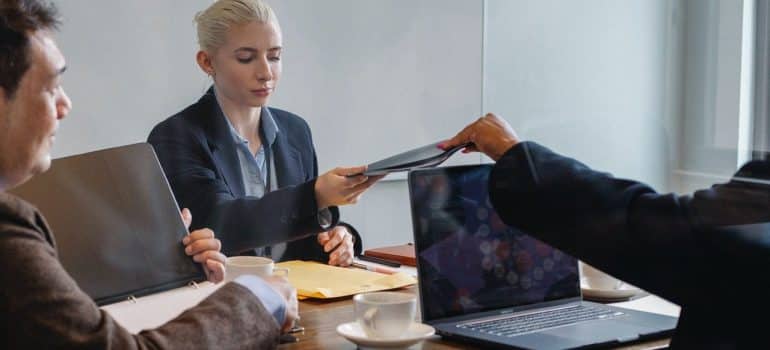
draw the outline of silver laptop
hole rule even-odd
[[[61,263],[82,289],[100,305],[183,286],[193,281],[203,281],[205,277],[201,267],[185,254],[181,241],[187,233],[171,190],[152,147],[145,142],[53,160],[50,170],[38,176],[10,192],[36,205],[45,217],[52,229]]]
[[[491,205],[488,194],[488,180],[492,164],[416,170],[409,174],[409,188],[418,272],[421,311],[423,322],[432,325],[441,336],[482,345],[534,349],[554,349],[618,345],[670,335],[677,324],[677,318],[582,301],[577,259],[503,223]]]

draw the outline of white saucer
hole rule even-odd
[[[374,348],[405,348],[415,344],[435,334],[435,329],[431,326],[416,322],[412,324],[401,338],[393,339],[371,338],[366,335],[358,323],[354,321],[338,325],[336,330],[338,334],[361,347]]]
[[[642,290],[634,286],[624,282],[618,289],[598,289],[590,288],[585,281],[581,281],[581,290],[585,299],[590,300],[608,301],[619,300],[626,300],[631,298],[642,292]]]

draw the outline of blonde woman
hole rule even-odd
[[[309,127],[302,118],[289,112],[267,106],[269,99],[276,90],[282,71],[281,59],[283,47],[281,31],[276,15],[268,5],[259,0],[219,0],[196,16],[198,38],[200,49],[196,57],[200,69],[212,79],[213,85],[198,101],[156,126],[147,140],[154,146],[180,206],[188,207],[195,213],[192,228],[208,227],[216,231],[225,254],[254,253],[278,260],[300,259],[321,261],[334,265],[349,266],[355,253],[355,230],[349,225],[339,223],[338,206],[352,204],[378,179],[350,175],[362,173],[365,167],[337,168],[318,177],[317,161]]]

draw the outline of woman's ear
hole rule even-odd
[[[201,50],[196,53],[196,60],[200,68],[208,75],[213,77],[215,73],[214,70],[210,55],[205,51]]]

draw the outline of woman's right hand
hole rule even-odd
[[[315,191],[317,203],[319,209],[327,208],[331,206],[339,206],[353,204],[357,203],[361,195],[370,187],[384,176],[376,176],[368,177],[362,174],[367,169],[366,165],[356,167],[344,168],[338,167],[321,175],[316,179],[315,186]],[[347,175],[361,174],[354,176]]]

